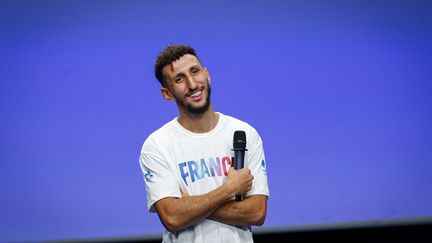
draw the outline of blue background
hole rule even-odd
[[[212,77],[212,99],[215,110],[247,121],[259,131],[264,142],[271,194],[265,228],[411,218],[432,216],[432,44],[432,4],[428,1],[47,1],[0,1],[0,241],[46,240],[137,236],[162,233],[162,227],[156,215],[147,213],[144,182],[138,163],[139,153],[143,142],[149,134],[177,115],[176,104],[165,101],[160,94],[160,86],[153,74],[154,61],[159,52],[170,43],[192,44]]]

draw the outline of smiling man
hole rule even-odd
[[[251,225],[263,225],[266,215],[267,201],[269,193],[262,140],[255,129],[246,123],[227,115],[214,111],[210,100],[211,92],[209,71],[202,64],[192,47],[181,45],[171,45],[161,52],[156,61],[155,74],[162,87],[162,95],[166,100],[175,101],[180,115],[150,135],[145,141],[141,151],[140,164],[146,184],[148,210],[157,213],[166,230],[163,236],[163,242],[253,242]],[[245,155],[245,169],[236,170],[232,168],[234,161],[232,147],[233,133],[237,130],[245,131],[247,139],[247,151]],[[243,201],[234,201],[234,195],[246,195]]]

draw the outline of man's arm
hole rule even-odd
[[[163,224],[169,231],[174,232],[178,230],[200,222],[208,217],[216,210],[230,200],[234,195],[243,194],[251,189],[253,177],[251,174],[249,169],[235,170],[231,168],[228,173],[227,181],[220,187],[206,194],[198,196],[191,196],[180,198],[168,197],[162,199],[155,203],[155,208]]]
[[[246,160],[246,164],[254,177],[253,185],[249,195],[242,201],[230,201],[225,204],[213,212],[208,218],[222,223],[239,226],[262,225],[265,221],[267,206],[267,200],[269,195],[264,153],[262,141],[256,130],[252,128],[248,134],[250,141]]]
[[[263,224],[266,216],[267,202],[267,196],[263,195],[253,195],[246,198],[242,201],[230,201],[225,204],[213,212],[208,218],[222,223],[239,226],[248,226],[255,225],[259,226]]]

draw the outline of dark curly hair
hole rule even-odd
[[[155,75],[157,79],[164,88],[166,84],[163,76],[162,69],[166,66],[179,59],[183,56],[187,54],[190,54],[194,56],[199,60],[198,56],[197,56],[195,51],[192,47],[185,45],[170,45],[162,51],[157,58],[155,65]]]

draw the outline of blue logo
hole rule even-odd
[[[266,168],[266,163],[264,159],[263,159],[261,163],[263,171],[264,170],[265,172]]]
[[[147,173],[144,174],[145,178],[148,180],[152,179],[154,176],[154,174],[149,170],[148,169]]]

